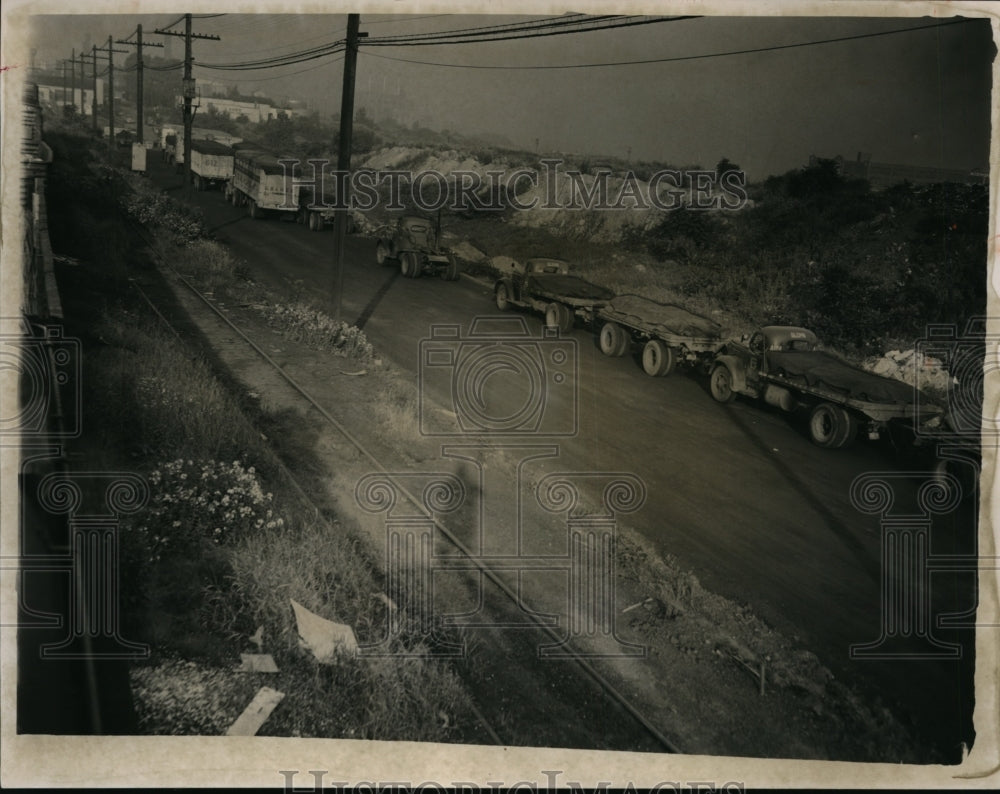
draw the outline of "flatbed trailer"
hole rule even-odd
[[[572,328],[576,316],[580,317],[589,325],[595,321],[598,310],[614,297],[611,291],[571,274],[568,263],[562,260],[550,258],[531,258],[522,263],[512,262],[508,271],[502,272],[494,284],[494,296],[498,310],[505,311],[513,306],[529,308],[544,314],[546,326],[566,332]]]
[[[708,368],[721,342],[721,326],[713,320],[673,304],[664,304],[636,295],[624,295],[616,297],[597,310],[600,325],[598,342],[601,350],[607,356],[622,356],[635,346],[640,346],[642,351],[641,359],[644,372],[653,377],[669,375],[678,365],[703,366]]]

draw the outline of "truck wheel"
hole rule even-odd
[[[673,370],[676,360],[675,352],[662,341],[657,339],[651,339],[643,346],[642,361],[643,368],[647,375],[654,377],[666,376]]]
[[[418,278],[420,274],[420,264],[417,252],[404,252],[399,255],[401,272],[404,277],[413,278]]]
[[[729,403],[734,399],[736,395],[732,385],[732,376],[728,368],[723,364],[717,364],[710,374],[710,391],[713,398],[720,403]]]
[[[820,447],[827,448],[841,448],[853,441],[857,431],[857,421],[848,411],[839,406],[824,402],[817,405],[812,409],[809,421],[809,429],[811,440]]]
[[[442,275],[445,280],[450,281],[455,281],[459,279],[459,266],[457,260],[453,254],[450,252],[447,254],[448,258],[448,264]]]
[[[322,219],[318,212],[309,212],[309,229],[312,231],[320,231],[322,227]]]
[[[606,322],[601,328],[599,334],[599,346],[602,352],[606,355],[614,357],[622,356],[627,351],[629,343],[629,336],[620,326],[612,322]]]
[[[510,309],[510,302],[508,289],[507,285],[501,282],[495,286],[495,299],[498,310],[502,311],[506,311]]]
[[[200,175],[194,173],[193,180],[196,191],[202,192],[204,188]]]
[[[573,318],[571,310],[562,304],[556,302],[552,302],[546,307],[545,314],[545,327],[558,329],[562,333],[566,333],[572,328]]]
[[[249,201],[249,216],[253,219],[259,219],[261,216],[260,211],[255,200],[251,199]]]
[[[376,245],[376,249],[375,253],[376,259],[376,263],[381,266],[387,263],[390,258],[388,248],[383,241],[379,240]]]
[[[572,330],[575,318],[574,312],[571,307],[564,304],[559,304],[559,310],[562,316],[561,320],[560,331],[564,333],[567,333]]]

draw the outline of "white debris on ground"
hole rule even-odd
[[[932,394],[943,395],[947,394],[951,380],[950,374],[943,369],[941,360],[923,354],[914,349],[907,350],[892,350],[880,357],[874,357],[862,363],[863,368],[873,373],[898,380]]]
[[[320,663],[329,664],[335,663],[341,655],[352,655],[358,653],[358,644],[352,628],[347,625],[334,622],[315,614],[291,598],[290,602],[294,612],[300,638],[300,646],[311,652]]]

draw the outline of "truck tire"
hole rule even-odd
[[[506,311],[511,308],[509,292],[506,284],[502,282],[495,286],[495,299],[496,305],[499,311]]]
[[[660,377],[668,375],[673,371],[676,361],[675,351],[659,339],[651,339],[644,345],[642,356],[642,365],[646,374],[652,377]]]
[[[629,346],[630,339],[628,333],[620,326],[613,322],[606,322],[600,329],[598,342],[601,350],[606,356],[619,357],[625,354]]]
[[[716,364],[711,373],[709,383],[711,396],[718,402],[723,403],[728,403],[735,399],[736,393],[733,388],[732,379],[732,375],[727,367],[723,364]]]
[[[419,260],[419,255],[415,252],[402,252],[399,257],[401,272],[404,277],[413,278],[418,278],[421,273],[421,268]]]
[[[553,302],[548,304],[545,311],[545,327],[558,329],[562,333],[566,333],[571,330],[573,323],[573,315],[571,310],[563,304],[557,302]]]
[[[261,212],[257,205],[256,201],[253,199],[249,199],[249,215],[251,218],[256,220],[262,218]]]
[[[200,192],[204,191],[204,185],[200,175],[194,173],[193,178],[194,184],[196,191]]]
[[[459,267],[456,257],[450,252],[448,252],[448,263],[446,269],[443,271],[442,276],[446,281],[457,281],[459,278]]]
[[[812,409],[809,420],[809,429],[811,441],[820,447],[832,449],[844,447],[855,439],[857,428],[857,421],[847,410],[840,406],[825,402],[821,402]]]
[[[319,213],[310,211],[308,215],[309,230],[316,232],[321,230],[322,226],[322,220]]]
[[[392,263],[388,246],[382,240],[378,240],[376,246],[375,255],[377,264],[381,266],[390,263]]]

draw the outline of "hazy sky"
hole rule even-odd
[[[398,106],[403,119],[468,133],[494,131],[525,148],[582,153],[649,159],[713,166],[723,155],[742,165],[753,179],[804,165],[810,155],[854,157],[858,151],[870,153],[875,161],[962,168],[986,167],[989,157],[991,63],[994,53],[988,21],[982,20],[933,29],[783,50],[673,62],[569,69],[492,70],[482,66],[560,66],[681,57],[778,46],[934,24],[942,18],[847,18],[711,17],[545,38],[448,46],[362,47],[358,64],[357,103],[377,115],[386,104]],[[222,41],[194,41],[196,63],[232,63],[307,49],[344,37],[346,16],[231,14],[195,20],[195,32],[218,34]],[[260,90],[305,98],[324,113],[339,110],[342,60],[336,56],[266,71],[219,71],[196,66],[195,78],[234,82],[245,92]],[[35,16],[30,36],[40,61],[68,58],[72,48],[129,35],[140,22],[148,40],[153,29],[177,20],[178,15]],[[526,17],[449,15],[392,16],[362,15],[361,28],[372,36],[456,29],[522,20]],[[171,40],[172,55],[183,54],[182,40]],[[410,64],[388,58],[450,65]]]

